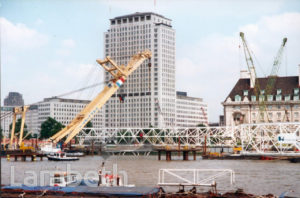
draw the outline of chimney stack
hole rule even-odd
[[[241,70],[240,73],[240,79],[250,79],[250,75],[249,71],[245,70]]]

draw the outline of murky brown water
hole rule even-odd
[[[233,190],[239,188],[243,188],[246,192],[256,194],[264,194],[271,193],[278,196],[285,191],[293,190],[295,192],[288,194],[291,195],[300,197],[300,163],[294,164],[287,161],[270,161],[248,160],[208,160],[186,161],[176,160],[169,162],[163,161],[158,161],[156,156],[143,157],[124,156],[118,157],[114,156],[107,159],[106,162],[106,170],[112,170],[113,164],[118,164],[118,171],[122,170],[126,171],[128,175],[129,183],[138,186],[155,186],[158,181],[158,171],[162,168],[191,168],[189,169],[195,168],[199,169],[203,168],[232,169],[235,173],[236,181],[234,185],[230,187],[229,182],[229,177],[225,178],[218,183],[218,190]],[[63,171],[67,169],[67,164],[70,164],[71,169],[79,172],[83,175],[87,173],[87,171],[97,171],[104,159],[99,156],[88,156],[74,162],[54,162],[44,159],[44,161],[30,162],[14,162],[13,160],[9,162],[2,158],[2,184],[11,184],[11,179],[18,183],[24,183],[24,179],[30,175],[30,174],[25,171],[34,171],[38,176],[40,171],[47,170],[52,171],[59,170]],[[13,179],[11,176],[11,171],[13,168],[15,175]],[[205,189],[203,186],[201,189]]]

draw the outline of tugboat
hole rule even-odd
[[[69,157],[65,155],[67,154],[63,153],[65,152],[59,151],[58,152],[47,155],[48,160],[57,161],[72,161],[79,160],[79,158],[77,157]]]

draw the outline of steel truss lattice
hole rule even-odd
[[[300,147],[300,137],[299,133],[300,127],[300,123],[265,123],[263,124],[254,124],[242,125],[231,127],[208,127],[186,128],[164,128],[160,129],[154,128],[143,129],[139,128],[128,128],[124,129],[116,128],[84,128],[77,136],[81,145],[82,144],[92,141],[97,142],[109,142],[118,145],[145,145],[149,144],[155,146],[178,145],[180,140],[180,145],[193,146],[204,146],[206,141],[206,147],[223,146],[242,147],[242,153],[247,154],[261,154],[272,153],[276,154],[299,153]]]

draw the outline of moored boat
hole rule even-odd
[[[72,161],[79,160],[79,158],[77,157],[73,157],[65,156],[67,155],[63,152],[60,151],[58,152],[47,155],[48,160],[57,161]]]

